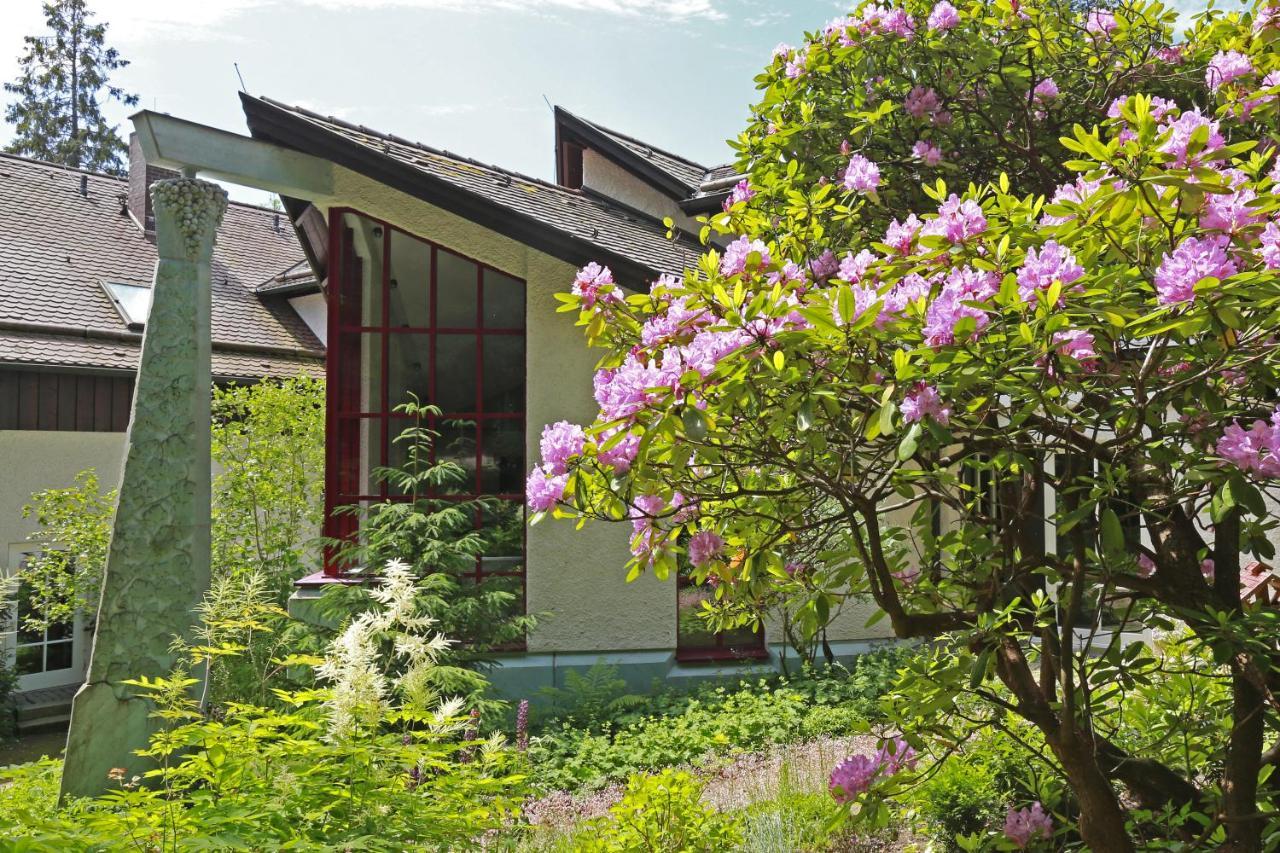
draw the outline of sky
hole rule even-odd
[[[140,95],[140,106],[239,133],[247,132],[237,96],[237,63],[246,90],[544,179],[554,174],[551,103],[709,166],[733,159],[725,140],[738,134],[757,95],[754,81],[777,42],[799,42],[804,34],[854,5],[836,0],[89,0],[89,8],[108,25],[107,42],[131,62],[113,81]],[[0,81],[16,78],[23,36],[44,31],[41,0],[0,0]],[[105,112],[127,134],[129,109],[113,103]],[[265,194],[231,187],[233,198],[264,203]],[[0,124],[0,146],[12,136],[10,126]],[[1189,9],[1199,0],[1179,0],[1174,5]]]

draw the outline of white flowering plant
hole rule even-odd
[[[165,723],[141,754],[153,760],[156,768],[139,777],[112,776],[117,787],[102,797],[66,804],[61,811],[25,815],[22,827],[0,825],[0,837],[22,836],[31,849],[94,849],[124,845],[145,849],[269,849],[280,845],[340,849],[474,849],[485,832],[498,829],[516,816],[524,781],[500,736],[477,740],[460,698],[441,696],[428,686],[435,657],[449,644],[414,604],[414,577],[406,564],[393,561],[385,567],[383,583],[372,593],[376,605],[349,622],[320,658],[293,654],[278,661],[284,666],[314,666],[320,686],[302,691],[277,690],[274,706],[230,702],[215,716],[206,715],[188,692],[198,681],[188,674],[211,650],[196,646],[171,677],[127,682],[156,704],[155,716]]]
[[[1275,786],[1280,685],[1280,611],[1252,599],[1250,562],[1271,559],[1280,489],[1279,322],[1280,296],[1280,6],[1268,0],[1241,12],[1202,14],[1183,42],[1173,40],[1173,14],[1155,2],[1082,9],[1055,2],[907,2],[861,7],[777,54],[758,81],[765,94],[738,146],[747,176],[702,231],[717,238],[694,269],[628,291],[598,264],[583,269],[562,301],[604,353],[593,384],[600,412],[593,423],[550,425],[526,491],[533,514],[622,522],[632,528],[631,578],[648,571],[663,577],[684,561],[717,591],[707,616],[717,628],[756,622],[782,602],[815,632],[845,599],[871,597],[898,637],[950,640],[948,665],[913,670],[900,725],[911,749],[922,749],[935,720],[969,696],[1020,716],[1044,737],[1046,759],[1070,790],[1070,830],[1054,842],[1125,852],[1149,838],[1253,850],[1280,840]],[[1120,725],[1131,690],[1162,678],[1162,660],[1140,641],[1144,630],[1187,623],[1203,653],[1227,667],[1233,698],[1193,775]],[[901,775],[868,758],[848,812],[875,823]],[[1044,823],[1028,802],[1011,823],[1020,838]],[[824,549],[798,561],[797,546],[817,540]]]

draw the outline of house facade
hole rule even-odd
[[[0,155],[0,316],[0,573],[11,576],[34,549],[58,545],[31,541],[38,527],[21,513],[35,491],[70,486],[79,472],[92,467],[104,489],[118,482],[156,256],[148,186],[169,172],[145,164],[135,141],[127,179],[91,173],[8,155]],[[219,234],[212,275],[213,374],[218,382],[251,382],[306,373],[324,374],[323,299],[284,213],[235,203],[229,207]],[[39,632],[19,630],[6,636],[3,653],[17,672],[22,723],[53,722],[66,712],[66,700],[82,680],[92,637],[88,625],[74,624]],[[8,615],[21,610],[21,594]]]
[[[475,523],[504,528],[494,552],[476,561],[476,581],[507,584],[538,622],[522,650],[505,655],[491,679],[510,696],[527,696],[542,686],[562,683],[563,671],[607,660],[635,685],[777,666],[785,646],[779,626],[767,623],[763,632],[710,633],[696,615],[709,590],[648,576],[624,583],[630,533],[628,525],[544,523],[524,530],[523,483],[544,426],[562,420],[590,423],[597,410],[591,383],[598,354],[588,349],[572,315],[555,312],[577,269],[592,260],[608,265],[621,286],[640,292],[662,273],[679,273],[700,256],[695,216],[718,208],[739,177],[732,167],[699,164],[558,109],[555,116],[556,181],[546,182],[264,98],[241,95],[253,139],[301,156],[325,177],[300,198],[282,194],[326,298],[329,349],[326,495],[329,507],[397,498],[372,476],[373,468],[398,462],[403,451],[393,440],[406,423],[393,410],[409,391],[441,408],[436,455],[465,469],[468,494],[497,496],[505,510]],[[855,656],[889,637],[886,625],[866,626],[874,605],[850,601],[828,629],[828,644],[839,657]],[[343,567],[331,565],[300,583],[298,606],[341,577]],[[329,516],[329,534],[359,536],[352,515]],[[664,217],[676,226],[670,239]]]

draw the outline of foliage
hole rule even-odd
[[[323,382],[301,374],[290,379],[243,385],[215,386],[213,394],[212,458],[219,470],[213,485],[212,522],[213,563],[216,575],[236,576],[259,572],[283,604],[294,584],[318,559],[315,544],[322,520],[325,426]]]
[[[595,788],[627,777],[630,773],[678,765],[700,765],[722,756],[829,735],[844,735],[863,730],[873,717],[862,713],[874,707],[886,683],[880,679],[851,676],[839,666],[825,670],[806,672],[792,678],[771,678],[732,686],[708,685],[691,693],[669,693],[655,696],[643,708],[624,707],[594,732],[572,718],[547,725],[531,739],[529,754],[532,781],[537,788],[557,789]],[[899,651],[877,652],[878,662],[867,665],[870,670]]]
[[[583,674],[573,669],[566,670],[564,675],[565,687],[543,687],[538,692],[547,702],[551,716],[561,717],[588,730],[595,730],[621,715],[634,712],[648,705],[652,697],[627,692],[626,680],[618,676],[618,667],[599,660]]]
[[[113,847],[126,843],[141,849],[262,848],[278,845],[398,850],[411,846],[441,849],[463,849],[513,816],[521,777],[511,772],[509,756],[499,740],[468,741],[461,700],[443,699],[428,686],[437,653],[448,644],[413,603],[414,583],[407,566],[393,563],[386,568],[386,584],[373,596],[377,606],[353,619],[318,662],[299,656],[286,663],[313,664],[324,686],[315,690],[281,691],[282,709],[232,702],[220,718],[206,717],[188,691],[197,681],[186,673],[217,651],[198,646],[188,650],[185,665],[168,678],[128,682],[154,702],[163,725],[144,753],[158,764],[144,779],[117,777],[118,789],[55,813],[25,797],[0,802],[0,837],[23,837],[26,850]],[[38,768],[21,772],[23,781],[44,778]]]
[[[52,0],[43,4],[49,35],[24,37],[25,52],[19,59],[20,74],[14,82],[4,84],[5,90],[18,98],[6,107],[5,120],[15,126],[15,136],[6,151],[74,168],[122,174],[121,155],[127,149],[113,125],[108,124],[101,111],[103,101],[116,100],[127,106],[137,105],[139,97],[109,83],[111,73],[126,67],[130,63],[120,58],[117,51],[104,45],[107,24],[89,22],[93,15],[83,0]]]
[[[845,600],[870,595],[900,637],[944,638],[946,656],[911,667],[913,706],[900,705],[899,726],[918,749],[940,715],[971,727],[955,710],[976,696],[994,713],[1015,712],[1044,738],[1045,765],[1071,790],[1083,844],[1117,851],[1186,836],[1186,814],[1200,821],[1196,842],[1256,849],[1279,833],[1274,786],[1275,692],[1280,689],[1279,611],[1240,600],[1241,565],[1270,558],[1280,456],[1275,305],[1280,301],[1280,172],[1273,143],[1280,114],[1280,9],[1270,0],[1241,12],[1201,14],[1184,45],[1172,43],[1173,12],[1146,1],[1079,11],[1051,0],[960,4],[907,0],[892,7],[869,3],[776,57],[759,80],[765,95],[739,145],[750,177],[703,230],[728,235],[692,269],[627,297],[600,265],[585,266],[562,301],[604,353],[594,385],[601,411],[592,425],[555,424],[526,489],[535,522],[545,514],[630,523],[633,531],[631,573],[665,576],[687,558],[697,581],[717,584],[712,626],[758,625],[767,609],[789,605],[807,631],[818,631]],[[1123,741],[1125,710],[1135,691],[1163,677],[1163,659],[1132,637],[1137,628],[1171,629],[1179,619],[1228,672],[1230,735],[1212,740],[1191,776],[1148,740]],[[877,819],[896,784],[872,787],[854,802],[859,821]],[[938,145],[961,177],[950,185],[935,171],[937,152],[914,143]],[[1199,670],[1201,699],[1222,673]]]
[[[719,813],[701,802],[701,784],[688,772],[668,770],[652,776],[637,774],[629,778],[623,798],[610,809],[610,817],[591,822],[582,850],[604,853],[629,853],[633,851],[651,851],[655,853],[717,853],[735,847],[742,837],[737,822],[729,816]]]
[[[411,425],[394,439],[405,459],[401,468],[376,468],[373,476],[398,497],[364,507],[347,507],[340,509],[359,518],[360,537],[330,543],[337,562],[356,575],[393,557],[406,559],[418,576],[418,606],[440,625],[440,630],[457,643],[446,652],[434,676],[447,680],[435,686],[448,693],[466,694],[492,716],[503,704],[479,698],[486,682],[476,674],[490,664],[493,651],[520,645],[535,619],[523,614],[523,596],[519,577],[481,574],[489,557],[500,563],[522,554],[523,515],[521,506],[486,497],[463,497],[471,491],[466,472],[455,461],[433,459],[432,447],[439,434],[427,426],[427,418],[441,414],[436,407],[420,404],[415,397],[394,409],[409,418]],[[329,612],[340,612],[358,603],[368,594],[361,588],[335,590],[326,603]]]
[[[254,594],[264,582],[276,603],[283,606],[295,580],[307,569],[323,510],[324,383],[301,376],[278,382],[265,381],[251,386],[213,387],[212,461],[222,469],[213,481],[211,530],[214,578],[234,578],[255,591],[242,590],[238,595]],[[19,576],[33,608],[27,626],[37,628],[96,613],[116,502],[116,490],[102,491],[95,470],[88,469],[77,475],[74,486],[38,491],[23,512],[40,526],[29,539],[57,546],[43,550],[24,566]]]
[[[72,486],[42,490],[32,495],[32,502],[23,507],[23,517],[33,519],[40,529],[28,538],[45,546],[25,561],[17,575],[30,604],[30,613],[24,618],[25,628],[42,631],[49,626],[73,621],[77,614],[96,612],[116,499],[116,490],[101,491],[96,471],[91,468],[78,473]]]

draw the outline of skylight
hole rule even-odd
[[[140,328],[145,324],[151,307],[152,292],[150,287],[120,282],[104,281],[103,286],[125,323],[131,328]]]

